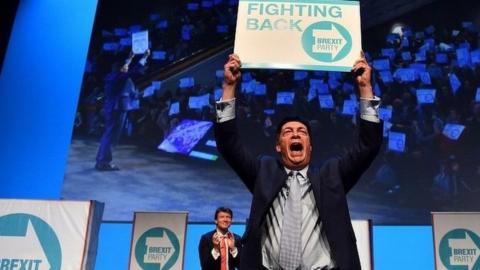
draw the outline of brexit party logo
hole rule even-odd
[[[178,260],[180,251],[180,246],[178,238],[174,232],[166,228],[161,227],[157,227],[149,230],[142,234],[135,245],[135,258],[140,267],[144,270],[167,270],[172,268]]]
[[[459,228],[450,231],[444,235],[440,242],[439,249],[439,254],[442,264],[449,270],[480,270],[480,260],[478,260],[480,249],[480,237],[475,233],[466,229]]]
[[[0,216],[0,269],[4,269],[43,270],[61,270],[62,254],[60,243],[57,236],[54,231],[45,221],[38,217],[33,215],[21,213]]]
[[[336,62],[346,57],[350,52],[352,48],[352,39],[350,34],[347,29],[338,23],[327,21],[320,21],[312,24],[306,28],[302,35],[302,45],[305,52],[313,59],[324,62]]]

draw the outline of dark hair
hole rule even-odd
[[[231,218],[233,218],[233,213],[231,209],[226,207],[218,207],[215,212],[214,220],[215,219],[216,221],[219,212],[225,212],[229,214],[230,214]]]
[[[276,133],[277,137],[277,141],[278,139],[280,134],[283,126],[287,123],[292,122],[297,122],[301,123],[306,126],[309,136],[311,135],[311,128],[309,123],[307,120],[303,119],[298,116],[287,116],[281,120],[277,126]]]

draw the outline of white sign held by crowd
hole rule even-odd
[[[149,45],[148,31],[140,31],[142,32],[137,32],[132,34],[132,50],[134,54],[141,54],[145,53],[148,49]]]

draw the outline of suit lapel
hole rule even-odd
[[[323,204],[321,200],[322,198],[321,193],[322,195],[322,182],[321,184],[322,179],[319,172],[317,168],[315,168],[312,166],[310,166],[307,172],[307,174],[309,181],[310,181],[316,204],[316,206],[319,212],[319,217],[321,217]]]
[[[269,205],[271,205],[271,204],[278,194],[283,186],[284,186],[287,180],[288,176],[286,172],[284,167],[281,162],[277,160],[277,167],[275,175],[273,179],[281,179],[276,181],[275,180],[272,191],[271,198],[269,198]]]
[[[268,194],[270,195],[267,199],[267,203],[264,208],[261,212],[261,219],[260,224],[262,224],[266,215],[266,213],[270,208],[273,202],[278,195],[282,188],[285,184],[287,180],[288,176],[282,163],[278,160],[277,159],[276,166],[277,167],[273,176],[272,174],[272,179],[274,182],[271,190]]]

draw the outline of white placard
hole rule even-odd
[[[208,106],[209,104],[209,100],[210,94],[206,93],[208,94],[206,94],[199,96],[190,96],[188,102],[188,107],[192,109],[201,109],[205,106]]]
[[[350,71],[355,61],[359,58],[361,49],[360,7],[358,1],[316,0],[301,0],[297,1],[289,0],[240,0],[238,10],[234,52],[239,55],[244,68],[271,68],[313,70]]]
[[[380,107],[378,110],[378,114],[380,119],[384,121],[389,121],[392,117],[392,108],[390,107]]]
[[[72,269],[84,270],[89,269],[94,269],[94,265],[96,253],[96,247],[103,205],[90,201],[58,201],[36,200],[12,200],[0,199],[0,269],[36,269],[40,270],[47,269],[53,270]]]
[[[459,138],[462,134],[465,128],[465,126],[463,125],[450,123],[446,123],[444,127],[442,133],[443,135],[452,140],[458,140]]]
[[[151,269],[154,265],[156,269],[183,270],[186,229],[188,212],[135,212],[134,217],[134,226],[132,240],[132,245],[130,251],[130,257],[129,270],[138,270]]]
[[[356,239],[356,243],[359,255],[361,267],[362,270],[371,270],[373,265],[372,262],[372,258],[371,237],[372,239],[371,230],[371,224],[370,220],[352,220],[352,225],[355,235]]]
[[[435,264],[435,269],[439,270],[462,269],[466,269],[471,270],[478,269],[480,252],[480,213],[452,212],[448,213],[432,212],[434,242]]]
[[[344,100],[342,111],[342,114],[347,115],[355,115],[358,108],[358,102],[353,100]]]
[[[180,112],[180,107],[179,102],[176,102],[172,103],[169,109],[169,116],[177,114]]]
[[[417,89],[416,94],[418,103],[423,104],[433,104],[435,100],[436,94],[436,90],[434,89]]]
[[[280,105],[292,105],[295,97],[295,93],[293,92],[277,92],[277,96],[276,103]]]
[[[318,96],[320,107],[323,109],[333,109],[335,105],[333,100],[332,95],[328,94],[330,95],[320,95]]]
[[[390,130],[393,125],[393,124],[387,121],[384,121],[383,130],[383,137],[386,138],[388,137]]]
[[[142,32],[137,32],[132,34],[132,50],[134,54],[141,54],[145,53],[148,48],[149,43],[148,32],[149,31],[140,31]]]
[[[390,150],[400,152],[405,152],[406,140],[406,135],[405,133],[389,131],[388,149]]]
[[[147,87],[143,90],[143,93],[142,97],[147,98],[145,97],[149,97],[153,95],[154,95],[156,89],[155,88],[153,85],[151,85]]]

